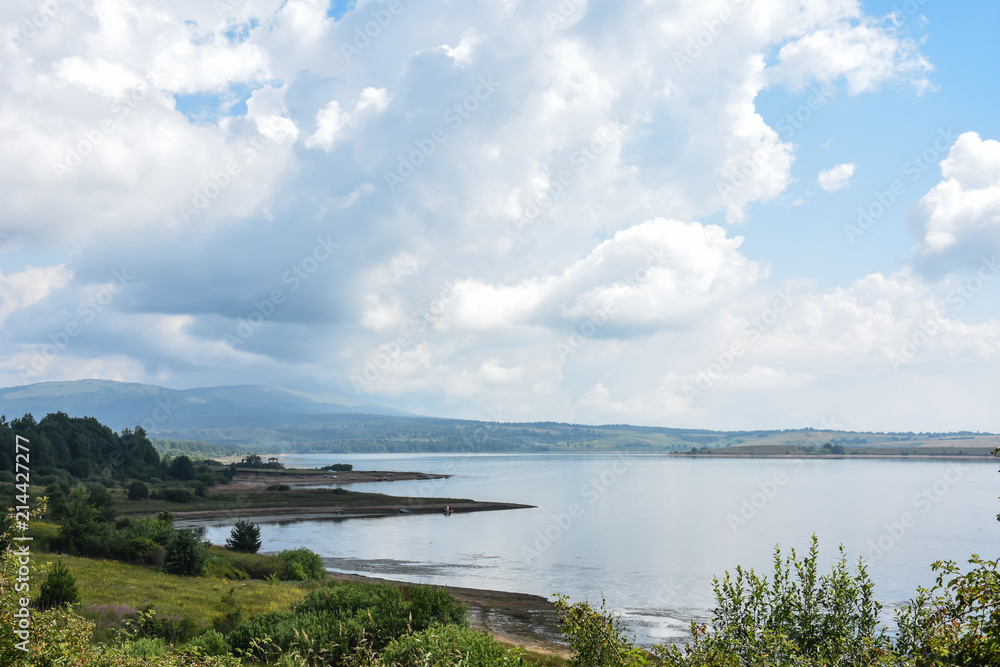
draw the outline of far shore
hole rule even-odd
[[[353,518],[362,518],[424,514],[444,514],[447,507],[454,513],[462,513],[536,508],[532,505],[509,503],[473,501],[464,501],[453,503],[432,503],[416,505],[405,502],[412,499],[400,497],[398,502],[390,504],[364,505],[355,505],[338,508],[334,502],[328,507],[266,507],[172,512],[176,523],[194,522],[207,523],[217,520],[238,517],[254,518],[257,522],[268,523],[328,519],[343,520]]]
[[[889,454],[810,454],[794,453],[784,454],[762,453],[736,453],[713,450],[709,453],[669,453],[670,457],[705,459],[799,459],[803,460],[826,459],[843,459],[856,460],[879,459],[902,460],[948,460],[952,461],[998,463],[997,458],[989,454]]]

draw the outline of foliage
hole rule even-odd
[[[390,642],[372,664],[389,667],[443,667],[457,665],[464,667],[524,667],[528,665],[520,650],[506,648],[490,635],[455,625],[435,625],[425,630],[405,635]]]
[[[565,596],[558,596],[555,604],[562,631],[573,652],[573,657],[570,664],[579,667],[622,667],[647,664],[647,653],[633,644],[625,635],[623,626],[620,619],[606,611],[603,601],[600,610],[595,610],[586,602],[571,604]]]
[[[277,558],[284,566],[284,570],[280,577],[285,580],[302,581],[313,579],[321,579],[327,575],[322,559],[315,553],[304,547],[283,551],[277,554]]]
[[[62,562],[57,561],[41,584],[40,593],[36,601],[36,606],[41,609],[48,609],[78,602],[80,598],[75,579],[69,570]]]
[[[149,489],[147,485],[140,481],[134,481],[128,486],[127,496],[129,500],[134,501],[146,500],[149,496]]]
[[[221,656],[229,654],[230,650],[229,646],[224,637],[221,633],[215,630],[210,630],[193,639],[189,644],[189,646],[200,650],[204,655],[211,656]]]
[[[251,579],[265,580],[272,576],[278,577],[285,569],[285,564],[274,555],[260,554],[253,554],[227,551],[220,547],[210,547],[210,552],[230,563],[233,568],[247,573]]]
[[[345,464],[339,463],[337,464],[333,464],[321,467],[320,470],[332,472],[349,472],[353,470],[353,464]]]
[[[109,477],[123,481],[130,478],[146,480],[159,473],[160,458],[142,428],[126,429],[118,435],[92,417],[72,418],[61,411],[48,415],[38,422],[29,414],[9,422],[0,418],[0,470],[14,471],[14,435],[20,435],[31,441],[32,476],[39,478],[56,475],[70,482],[85,480],[94,476]]]
[[[203,574],[207,553],[205,548],[197,534],[192,529],[184,529],[175,532],[165,548],[164,569],[167,573],[191,576],[199,576]]]
[[[380,651],[391,641],[408,633],[426,630],[432,624],[450,623],[457,619],[464,620],[464,609],[453,600],[449,603],[441,599],[439,593],[420,592],[406,599],[400,589],[390,584],[331,584],[312,591],[289,613],[273,612],[244,621],[229,635],[228,640],[234,650],[246,651],[257,661],[276,659],[279,655],[297,652],[301,655],[322,655],[334,665],[363,648],[372,651]]]
[[[407,591],[407,595],[411,604],[412,625],[417,628],[427,628],[436,623],[462,625],[466,624],[466,607],[445,591],[439,588],[423,585],[410,587]]]
[[[175,479],[183,481],[194,480],[196,473],[192,460],[186,455],[175,457],[170,463],[169,470],[169,474]]]
[[[209,553],[206,559],[205,568],[205,576],[234,580],[250,580],[249,574],[242,570],[234,566],[232,562],[222,556]]]
[[[1000,665],[1000,573],[997,560],[989,561],[973,555],[969,562],[974,567],[965,573],[952,561],[936,561],[932,566],[938,574],[935,585],[930,589],[919,589],[916,598],[897,611],[897,623],[899,627],[898,645],[901,652],[913,659],[917,666],[951,664],[973,667]]]

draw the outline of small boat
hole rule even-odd
[[[448,516],[452,515],[453,511],[453,509],[449,506],[451,505],[446,505],[443,510],[443,513]]]
[[[399,511],[402,514],[410,514],[410,511],[406,509],[402,508],[400,508]]]

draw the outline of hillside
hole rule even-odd
[[[814,429],[731,431],[621,425],[592,426],[551,422],[501,423],[411,416],[388,407],[368,405],[343,397],[315,395],[273,387],[245,386],[175,390],[149,385],[92,380],[0,388],[0,411],[10,418],[30,412],[37,417],[60,410],[71,416],[91,416],[117,430],[141,425],[161,453],[243,454],[253,452],[447,452],[451,451],[514,452],[610,451],[687,452],[693,449],[752,448],[763,451],[819,447],[828,443],[861,451],[883,448],[951,448],[977,454],[1000,445],[1000,436],[987,433],[864,433]]]

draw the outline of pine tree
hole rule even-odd
[[[79,594],[75,585],[75,579],[68,569],[62,562],[58,561],[42,583],[39,596],[35,604],[41,609],[48,609],[66,604],[71,604],[79,601]]]
[[[260,531],[259,526],[247,520],[241,520],[236,523],[231,532],[230,538],[226,542],[226,547],[233,551],[248,553],[257,553],[261,546]]]

